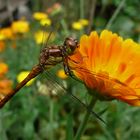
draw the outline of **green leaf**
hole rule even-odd
[[[66,134],[66,140],[72,140],[73,138],[73,119],[72,114],[69,114],[67,117],[67,121]]]

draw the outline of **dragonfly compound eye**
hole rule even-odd
[[[79,42],[75,39],[71,37],[69,37],[65,39],[64,45],[66,50],[68,54],[72,54],[77,47],[78,43]]]

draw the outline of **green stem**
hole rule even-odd
[[[84,17],[84,0],[80,0],[80,18],[83,19]]]
[[[65,35],[68,35],[69,34],[67,25],[64,19],[63,18],[60,22],[63,28]]]
[[[54,129],[53,131],[54,127],[54,124],[53,126],[54,120],[54,112],[53,114],[54,110],[54,104],[52,99],[50,102],[50,119],[51,131],[49,132],[50,134],[49,133],[50,139],[50,140],[54,140],[54,135],[53,133]]]
[[[88,109],[87,112],[88,113],[86,113],[84,118],[82,122],[79,127],[74,139],[75,140],[80,140],[80,138],[84,132],[85,128],[91,113]],[[95,97],[93,98],[92,99],[88,107],[89,109],[93,108],[97,100],[97,98]]]
[[[110,29],[111,26],[113,22],[116,18],[123,7],[125,3],[126,0],[122,0],[117,8],[110,19],[106,26],[106,29]]]

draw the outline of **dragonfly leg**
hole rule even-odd
[[[65,61],[63,61],[63,63],[65,74],[72,77],[73,75],[72,71],[71,71],[69,66],[67,62]]]

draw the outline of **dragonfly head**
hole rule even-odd
[[[78,46],[78,41],[72,37],[69,37],[65,39],[64,44],[65,49],[66,53],[70,55],[74,53],[75,50]]]

